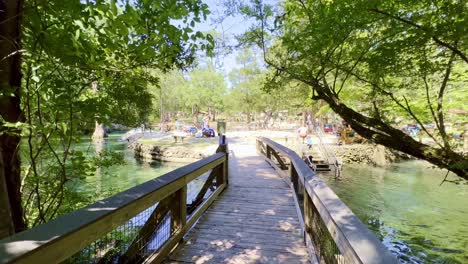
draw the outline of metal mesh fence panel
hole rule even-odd
[[[136,262],[137,263],[143,262],[146,258],[153,254],[170,238],[171,234],[171,217],[168,212],[159,225],[154,227],[153,231],[148,240],[141,239],[136,241],[137,245],[137,255],[129,260],[132,263]]]
[[[125,253],[138,237],[142,228],[145,224],[155,209],[158,204],[156,204],[146,209],[122,225],[107,234],[100,239],[92,243],[66,261],[64,263],[121,263]],[[167,214],[161,223],[156,227],[154,227],[155,232],[147,244],[140,246],[141,251],[138,253],[144,255],[156,250],[170,237],[170,214]]]
[[[124,224],[116,228],[71,257],[63,263],[90,263],[94,264],[105,263],[141,263],[148,257],[158,251],[171,236],[171,211],[164,212],[164,216],[161,221],[149,221],[151,217],[155,217],[154,213],[157,207],[161,203],[156,204],[144,210]],[[188,184],[187,204],[190,204],[195,198],[210,175],[211,170],[198,177]],[[207,190],[204,197],[208,197],[215,191],[218,186],[215,184]]]
[[[320,261],[320,263],[335,264],[353,263],[352,259],[347,261],[341,253],[329,231],[327,227],[323,221],[316,207],[311,200],[309,196],[306,196],[305,199],[309,199],[309,206],[308,210],[309,214],[310,235],[315,248],[315,251]]]

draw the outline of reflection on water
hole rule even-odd
[[[74,149],[86,152],[91,156],[96,151],[109,150],[122,153],[124,155],[125,165],[116,165],[105,168],[98,168],[94,175],[88,177],[84,180],[73,186],[74,190],[86,195],[94,195],[94,200],[103,199],[118,193],[160,176],[184,165],[183,163],[175,163],[155,162],[150,164],[136,160],[132,151],[127,149],[127,143],[118,141],[121,135],[115,134],[109,136],[102,144],[94,144],[88,139],[83,138],[81,143]],[[156,203],[133,217],[111,232],[75,255],[72,259],[71,263],[94,263],[101,262],[105,259],[110,260],[108,263],[117,263],[119,258],[128,248],[132,243],[153,212],[158,203]],[[139,249],[139,253],[146,254],[152,253],[162,245],[170,236],[170,216],[167,215],[149,240],[143,247]],[[201,189],[210,172],[206,172],[188,184],[187,189],[187,203],[191,203]],[[102,245],[113,248],[113,253],[104,258],[99,257]],[[210,189],[207,194],[211,193]]]
[[[378,235],[386,246],[404,262],[415,263],[468,263],[468,185],[458,185],[447,183],[439,186],[446,172],[441,170],[430,168],[430,164],[420,161],[411,161],[398,164],[385,168],[378,168],[365,165],[344,165],[342,176],[340,180],[334,180],[332,176],[324,174],[322,177],[337,194],[367,226]]]
[[[128,149],[126,142],[119,142],[120,134],[112,134],[104,141],[103,149],[119,152],[124,155],[125,165],[117,165],[105,168],[98,169],[95,174],[86,178],[84,182],[81,182],[79,186],[73,186],[76,190],[83,193],[97,196],[101,199],[112,195],[138,185],[154,178],[162,175],[184,165],[183,163],[176,163],[154,162],[150,164],[145,162],[138,161],[134,157],[133,151]],[[93,143],[88,140],[83,139],[81,143],[77,146],[80,150],[91,153],[95,152]]]

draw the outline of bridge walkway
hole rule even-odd
[[[216,200],[187,235],[184,240],[168,258],[165,263],[309,263],[309,258],[305,244],[302,236],[292,192],[288,185],[263,158],[256,153],[254,142],[230,142],[229,171],[229,187]]]

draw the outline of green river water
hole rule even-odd
[[[336,180],[330,175],[321,176],[337,194],[365,224],[378,235],[386,246],[404,262],[413,263],[468,263],[468,185],[458,185],[447,182],[439,186],[446,173],[445,171],[430,168],[430,164],[420,161],[410,161],[397,164],[384,168],[373,167],[365,165],[344,165],[341,179]]]
[[[127,149],[127,143],[118,141],[122,135],[120,134],[111,134],[105,141],[103,148],[124,154],[125,164],[123,165],[118,165],[100,169],[93,176],[87,177],[82,185],[75,187],[81,192],[88,194],[94,194],[100,197],[108,196],[128,189],[173,170],[185,164],[171,163],[160,163],[156,162],[151,164],[138,161],[135,159],[132,150]],[[90,140],[83,138],[78,148],[83,151],[89,151],[94,152],[94,147]]]
[[[468,185],[457,185],[449,183],[439,184],[445,175],[444,171],[429,168],[430,164],[417,161],[410,161],[383,168],[374,167],[365,165],[345,165],[340,179],[336,180],[330,175],[323,174],[322,177],[337,194],[368,227],[376,233],[387,247],[395,254],[399,256],[400,261],[411,263],[468,263]],[[96,175],[86,179],[85,183],[77,187],[79,191],[104,197],[133,187],[182,166],[184,164],[164,163],[149,164],[136,161],[131,150],[127,150],[127,143],[117,141],[120,135],[114,134],[107,139],[104,147],[110,149],[124,153],[126,164],[101,169]],[[189,197],[196,187],[202,183],[196,183],[189,187]],[[84,149],[93,147],[84,140],[80,147]]]

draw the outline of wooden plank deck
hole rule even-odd
[[[309,263],[309,257],[301,233],[297,214],[290,188],[266,162],[263,158],[255,153],[255,144],[234,144],[230,142],[229,179],[230,183],[228,189],[221,194],[186,237],[184,241],[168,258],[165,263]]]

